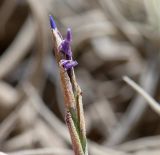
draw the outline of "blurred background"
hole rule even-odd
[[[72,30],[73,35],[72,50],[75,58],[79,64],[75,69],[76,75],[83,92],[83,102],[84,104],[89,151],[91,155],[160,155],[160,117],[147,105],[145,100],[121,79],[125,75],[130,77],[140,85],[147,92],[158,101],[160,100],[160,34],[160,0],[69,0],[1,0],[0,3],[0,150],[12,154],[17,155],[69,155],[73,154],[69,135],[64,122],[64,103],[59,80],[59,75],[53,53],[53,46],[49,21],[49,14],[53,15],[57,24],[59,30],[64,37],[69,26]]]

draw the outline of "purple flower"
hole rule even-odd
[[[73,67],[74,67],[78,64],[77,61],[71,60],[67,60],[63,59],[59,62],[61,63],[59,64],[63,66],[65,70],[69,70],[70,69]]]
[[[71,44],[72,40],[72,36],[71,29],[69,28],[67,29],[67,33],[65,39],[63,39],[60,33],[57,28],[56,24],[52,16],[50,14],[49,18],[50,16],[50,23],[52,30],[56,33],[57,33],[60,38],[61,43],[59,48],[60,52],[62,52],[65,56],[66,59],[64,59],[60,60],[60,65],[62,65],[63,66],[66,71],[67,69],[67,71],[73,67],[74,67],[78,64],[77,61],[71,60],[73,59],[72,57]]]
[[[52,16],[53,15],[49,15],[50,21],[50,25],[52,29],[56,29],[57,27],[55,22]]]
[[[69,27],[67,30],[67,34],[65,39],[63,40],[61,44],[60,49],[64,54],[66,54],[67,57],[70,61],[72,58],[71,44],[72,38],[71,30]]]

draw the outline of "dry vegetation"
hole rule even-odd
[[[49,23],[49,14],[53,15],[60,30],[64,35],[67,27],[71,27],[73,32],[73,39],[72,46],[74,57],[79,63],[75,70],[79,84],[83,91],[83,99],[87,131],[89,154],[92,155],[160,155],[160,117],[152,107],[148,106],[146,99],[136,92],[121,79],[125,75],[130,77],[140,85],[144,90],[158,101],[160,98],[160,55],[159,51],[160,47],[160,37],[159,33],[160,17],[158,11],[160,4],[155,0],[52,0],[1,0],[0,6],[0,81],[0,150],[11,155],[73,155],[69,134],[64,121],[64,103],[61,91],[58,72],[56,63],[53,57],[53,47]]]

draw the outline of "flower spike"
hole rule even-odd
[[[50,25],[52,29],[56,29],[57,28],[56,24],[52,15],[49,15],[50,21]]]

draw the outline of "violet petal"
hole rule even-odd
[[[61,44],[60,50],[65,54],[69,56],[71,59],[72,55],[70,44],[67,40],[64,40]]]
[[[78,63],[77,61],[71,61],[71,62],[66,64],[64,67],[66,70],[71,69],[71,68],[76,66]]]
[[[76,66],[78,64],[77,61],[69,60],[62,59],[60,62],[60,63],[64,68],[66,70],[71,69],[71,68]]]
[[[69,27],[67,30],[66,40],[70,43],[71,43],[72,39],[72,35],[71,30]]]
[[[50,21],[50,25],[52,29],[56,29],[57,28],[56,24],[52,15],[49,15]]]

